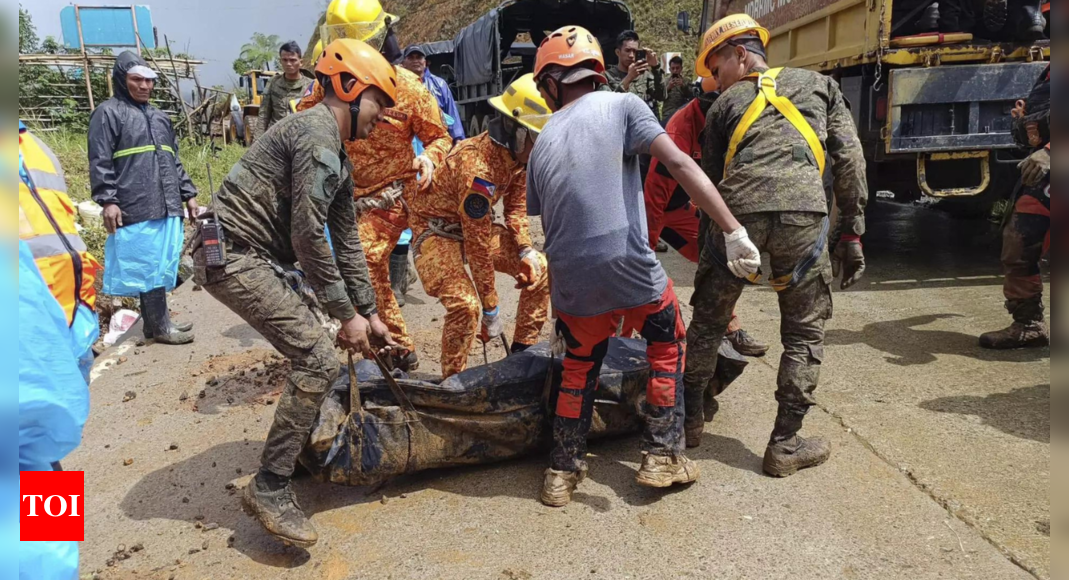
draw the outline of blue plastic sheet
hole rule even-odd
[[[65,315],[38,271],[31,252],[24,242],[19,242],[19,471],[50,471],[53,463],[60,461],[80,444],[82,429],[87,419],[89,404],[88,386],[78,367],[77,358],[81,353],[75,353]],[[73,542],[26,542],[19,545],[19,578],[26,580],[65,580],[78,578],[78,544]]]
[[[184,236],[183,220],[177,216],[146,222],[120,228],[108,238],[105,247],[105,268],[102,292],[112,296],[135,297],[155,289],[164,288],[169,292],[175,288]]]

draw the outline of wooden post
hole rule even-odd
[[[165,44],[167,49],[168,56],[172,67],[172,71],[175,81],[175,93],[181,104],[186,117],[187,127],[189,134],[189,138],[194,139],[196,136],[188,105],[185,101],[181,93],[180,82],[177,71],[177,67],[174,60],[173,53],[171,49],[168,37],[164,35]]]
[[[142,54],[142,47],[141,38],[139,32],[137,17],[136,6],[133,5],[130,7],[132,15],[132,21],[133,29],[135,33],[135,41],[137,49],[138,55],[141,56]]]
[[[91,68],[85,46],[82,24],[80,17],[80,6],[75,5],[75,9],[76,21],[78,32],[80,47],[84,65],[83,66],[85,81],[89,102],[91,112],[96,110],[91,81]]]

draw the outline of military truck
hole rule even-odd
[[[717,3],[707,0],[702,20],[702,31],[712,24],[713,16],[744,12],[754,17],[773,34],[768,53],[771,66],[790,66],[817,70],[838,79],[850,104],[868,160],[871,193],[889,189],[901,198],[981,196],[986,206],[1011,193],[1017,174],[1016,166],[1025,153],[1017,149],[1010,133],[1011,111],[1016,101],[1026,97],[1050,60],[1050,41],[1022,42],[987,42],[965,35],[938,34],[910,35],[908,28],[918,14],[931,7],[932,1],[898,0],[723,0]],[[689,28],[689,14],[680,14],[680,28]]]
[[[597,37],[604,50],[607,67],[616,64],[615,39],[622,31],[635,28],[630,8],[621,0],[507,0],[462,30],[453,41],[452,85],[468,135],[477,135],[485,130],[492,111],[488,103],[490,98],[501,94],[514,79],[533,71],[536,51],[548,33],[568,25],[577,25],[588,29]]]

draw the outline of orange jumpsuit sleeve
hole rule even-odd
[[[496,272],[492,252],[493,230],[493,193],[485,191],[485,182],[470,172],[462,171],[455,185],[460,205],[459,210],[463,232],[465,253],[484,311],[489,311],[498,307],[499,299],[496,289]]]
[[[655,249],[664,227],[665,208],[667,207],[678,184],[674,179],[661,174],[664,170],[658,171],[661,167],[660,161],[654,158],[645,184],[644,193],[649,241],[651,248]]]
[[[504,195],[504,207],[506,228],[512,236],[518,247],[522,249],[533,246],[529,231],[529,223],[527,215],[527,202],[526,171],[513,176],[512,185]]]
[[[422,86],[410,121],[413,134],[424,144],[425,150],[423,154],[429,158],[436,167],[440,167],[453,146],[453,140],[443,122],[439,106],[433,95]]]

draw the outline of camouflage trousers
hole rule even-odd
[[[1051,221],[1049,210],[1033,196],[1025,195],[1020,198],[1010,222],[1003,233],[1003,243],[1002,262],[1005,274],[1004,291],[1007,309],[1016,322],[1027,324],[1044,321],[1045,311],[1042,297],[1044,288],[1041,275],[1041,260],[1045,252],[1049,250]]]
[[[415,345],[408,332],[401,310],[392,289],[389,268],[390,258],[402,233],[408,228],[408,212],[400,202],[389,210],[372,210],[358,218],[359,234],[365,254],[370,276],[376,295],[379,318],[389,329],[394,340],[405,349],[415,351]]]
[[[557,471],[580,472],[587,448],[587,439],[593,419],[595,395],[603,361],[608,351],[609,339],[616,334],[621,319],[625,328],[637,328],[646,342],[650,373],[643,413],[646,423],[642,444],[643,451],[662,456],[682,454],[685,446],[683,427],[683,372],[687,357],[686,327],[683,322],[673,283],[670,279],[660,301],[641,307],[608,313],[594,317],[574,317],[558,312],[558,332],[564,336],[567,347],[554,422],[554,445],[551,455],[551,467]]]
[[[292,477],[299,456],[310,435],[323,397],[338,376],[340,366],[333,339],[302,298],[274,268],[269,261],[251,252],[229,251],[225,268],[206,268],[203,250],[199,248],[194,254],[194,278],[209,294],[237,314],[291,362],[292,370],[275,412],[274,421],[269,432],[261,460],[263,468],[279,476]]]
[[[804,417],[815,403],[812,396],[817,386],[824,355],[825,323],[833,314],[831,284],[833,279],[829,253],[825,248],[810,269],[793,284],[778,294],[781,317],[781,332],[784,351],[780,364],[776,395],[779,411],[771,442],[778,443],[790,440],[800,431]],[[685,377],[685,391],[687,422],[704,421],[702,405],[705,391],[714,382],[719,348],[737,303],[748,282],[734,276],[724,264],[725,242],[721,231],[713,225],[704,245],[696,278],[692,303],[694,314],[688,334],[689,353]],[[753,214],[737,216],[761,252],[770,254],[773,278],[790,275],[798,265],[811,256],[822,231],[823,216],[819,214],[785,212]]]
[[[441,363],[444,379],[466,370],[470,350],[479,328],[483,308],[479,295],[465,267],[463,242],[436,236],[428,236],[422,244],[415,265],[428,296],[438,298],[447,311],[443,329]],[[544,277],[541,283],[522,291],[517,309],[514,342],[529,346],[537,343],[548,316],[550,297],[548,278]],[[495,225],[491,245],[487,250],[493,258],[495,270],[515,278],[520,274],[522,262],[519,257],[519,249],[504,227]],[[421,239],[428,226],[423,220],[414,217],[412,221],[413,239]]]

